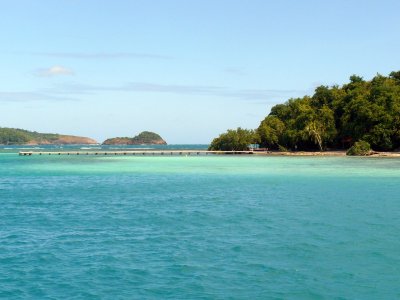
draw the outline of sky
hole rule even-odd
[[[100,142],[108,138],[118,136],[133,136],[144,130],[157,132],[170,144],[206,144],[229,128],[256,128],[273,105],[284,102],[290,98],[313,94],[315,87],[322,85],[345,84],[352,73],[370,79],[378,73],[385,75],[400,68],[400,1],[342,0],[323,1],[317,0],[245,0],[36,0],[0,0],[0,127],[12,127],[38,131],[93,137]]]

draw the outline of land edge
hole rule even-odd
[[[267,151],[261,152],[254,151],[255,156],[256,155],[265,156],[328,156],[347,156],[345,150],[341,150],[343,151],[283,151],[285,152],[277,151]],[[400,158],[400,152],[381,152],[373,151],[372,153],[368,155],[358,156],[352,156],[355,157],[395,157]]]
[[[167,142],[157,133],[149,131],[142,131],[137,135],[133,137],[117,137],[109,138],[102,142],[102,145],[167,145]]]
[[[54,133],[42,133],[18,128],[4,127],[0,127],[0,146],[29,146],[52,145],[167,145],[167,143],[159,134],[149,131],[143,131],[134,137],[120,137],[108,138],[101,143],[94,139],[89,137]]]
[[[110,151],[106,150],[86,151],[73,151],[69,150],[67,151],[63,150],[59,151],[38,151],[33,149],[33,151],[20,151],[18,155],[31,155],[35,154],[44,155],[52,155],[50,154],[59,155],[63,154],[70,155],[87,155],[91,154],[96,155],[118,155],[141,154],[145,155],[146,154],[160,155],[169,154],[178,154],[182,155],[190,153],[199,155],[200,154],[214,154],[219,155],[223,154],[228,155],[245,155],[264,156],[268,157],[275,156],[310,157],[365,157],[374,158],[372,157],[400,158],[400,152],[373,152],[369,155],[357,156],[348,156],[345,151],[323,151],[325,152],[315,151],[280,152],[278,151],[236,151],[211,151],[199,149],[183,150],[175,150],[171,149],[167,150],[141,150],[139,149]]]

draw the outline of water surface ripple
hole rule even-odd
[[[64,298],[89,299],[395,299],[400,297],[400,241],[398,237],[400,230],[400,160],[376,158],[274,157],[221,156],[215,157],[19,157],[11,152],[0,156],[0,298],[27,299],[55,299]]]

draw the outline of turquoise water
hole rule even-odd
[[[44,156],[21,157],[11,153],[0,155],[0,298],[33,299],[262,299],[395,299],[400,297],[400,159],[357,158],[217,156],[199,157],[120,157]]]
[[[52,151],[87,150],[94,150],[99,149],[107,151],[118,150],[152,149],[153,150],[178,150],[191,149],[206,150],[209,145],[201,144],[182,144],[176,145],[172,144],[164,145],[103,145],[99,144],[93,145],[84,145],[86,144],[78,145],[74,144],[72,145],[39,145],[35,146],[23,145],[0,145],[0,153],[14,153],[20,151]]]

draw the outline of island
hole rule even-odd
[[[289,99],[284,103],[273,106],[270,112],[260,123],[257,129],[246,129],[240,128],[227,130],[212,141],[209,150],[235,151],[247,150],[249,146],[262,149],[283,152],[315,151],[338,150],[347,151],[347,155],[372,155],[376,151],[396,152],[400,150],[400,71],[395,71],[386,76],[378,74],[370,80],[365,80],[361,77],[356,75],[351,76],[349,82],[343,85],[323,86],[317,87],[313,95]]]
[[[0,144],[5,145],[47,145],[82,144],[99,144],[96,140],[90,138],[70,135],[65,135],[49,133],[41,133],[34,131],[30,131],[22,129],[12,128],[0,128]]]
[[[110,138],[104,141],[102,145],[147,145],[151,144],[160,145],[165,145],[167,144],[165,140],[159,135],[156,133],[148,131],[144,131],[139,134],[133,137],[120,137]]]

